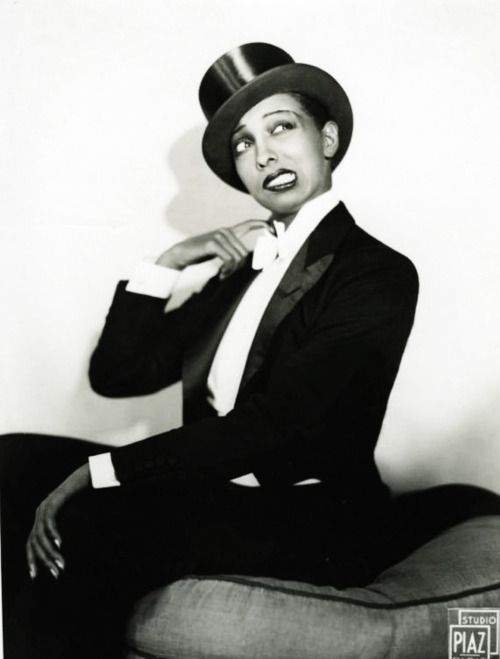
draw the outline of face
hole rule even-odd
[[[262,205],[272,211],[275,217],[284,216],[295,213],[309,200],[332,187],[330,161],[338,147],[338,129],[334,121],[328,121],[321,130],[293,96],[282,92],[269,97],[252,107],[241,119],[231,137],[231,147],[237,173],[251,195]]]

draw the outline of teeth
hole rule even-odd
[[[296,177],[295,173],[290,172],[286,172],[277,176],[277,177],[267,184],[267,187],[276,187],[288,184],[295,181]]]

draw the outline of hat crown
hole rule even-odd
[[[204,75],[199,88],[199,101],[206,118],[210,121],[219,108],[240,89],[265,72],[282,65],[295,63],[292,57],[282,49],[267,43],[256,42],[242,45],[229,51],[216,60]]]

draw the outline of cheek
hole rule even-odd
[[[242,181],[246,185],[251,185],[252,181],[251,170],[247,163],[244,156],[243,156],[234,161],[236,172]]]
[[[308,167],[307,168],[312,176],[316,177],[323,172],[325,164],[325,157],[322,149],[321,149],[318,144],[318,148],[310,148],[307,154],[304,158],[304,162],[307,162]]]
[[[298,164],[303,166],[306,169],[316,169],[323,160],[323,153],[321,144],[314,140],[305,140],[290,146],[288,153]]]

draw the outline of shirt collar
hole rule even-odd
[[[277,249],[279,258],[286,258],[291,253],[295,252],[305,241],[327,213],[329,211],[339,204],[340,200],[336,192],[331,188],[304,204],[286,230],[283,222],[274,221],[278,245]]]
[[[274,236],[267,232],[258,237],[253,251],[252,262],[252,269],[261,271],[276,260],[283,262],[292,259],[326,214],[339,203],[339,198],[331,188],[307,202],[299,211],[286,230],[283,222],[273,221],[275,232]]]

